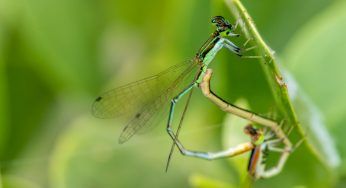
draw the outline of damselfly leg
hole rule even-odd
[[[279,174],[282,170],[290,154],[297,148],[302,144],[306,137],[301,138],[295,145],[287,145],[287,142],[284,142],[284,140],[288,140],[288,135],[292,129],[289,129],[289,132],[284,137],[275,135],[275,132],[269,129],[268,131],[264,131],[264,142],[256,146],[252,151],[251,156],[249,160],[248,169],[249,174],[255,179],[262,178],[269,178]],[[280,154],[278,161],[275,166],[269,167],[267,165],[267,159],[270,152],[275,152]],[[281,122],[280,129],[282,126],[283,122]],[[281,143],[285,146],[280,147]]]
[[[257,156],[252,154],[249,160],[249,167],[248,169],[251,176],[256,179],[261,178],[269,178],[274,176],[278,174],[282,171],[285,164],[289,156],[302,142],[303,141],[300,141],[296,144],[293,146],[289,146],[285,145],[284,148],[277,147],[278,144],[283,143],[281,139],[274,139],[276,140],[265,141],[260,145],[256,146],[256,148],[251,152],[258,152]],[[272,167],[268,168],[266,163],[269,152],[275,152],[280,153],[280,156],[276,165]]]
[[[236,156],[247,152],[250,151],[255,148],[259,141],[264,140],[262,139],[263,135],[259,133],[261,132],[248,131],[250,125],[244,128],[244,132],[248,134],[250,137],[251,141],[240,144],[234,147],[231,147],[225,150],[214,152],[206,152],[189,150],[185,148],[181,142],[177,139],[175,134],[173,133],[175,132],[170,132],[170,134],[182,155],[199,158],[207,160],[212,160]]]
[[[183,121],[184,121],[185,115],[187,111],[191,98],[193,91],[193,89],[191,89],[188,96],[185,106],[180,119],[179,124],[176,131],[176,137],[178,138],[182,125]],[[171,146],[170,152],[168,157],[167,160],[165,171],[167,172],[168,170],[171,159],[173,153],[175,148],[175,145],[174,140]]]

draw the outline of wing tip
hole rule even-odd
[[[100,96],[96,98],[95,101],[95,102],[99,102],[104,98]]]
[[[128,140],[122,137],[119,137],[118,142],[120,144],[122,144],[126,142]]]
[[[135,133],[130,133],[128,130],[128,126],[126,126],[123,130],[118,140],[118,143],[121,144],[122,144],[128,141],[134,134]]]
[[[105,116],[105,114],[99,112],[98,107],[99,109],[99,105],[103,105],[100,103],[103,98],[102,96],[98,96],[94,101],[91,108],[91,112],[94,117],[102,119],[106,119],[109,118]]]

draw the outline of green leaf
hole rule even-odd
[[[345,36],[346,30],[346,1],[336,1],[333,5],[327,8],[324,12],[317,16],[297,33],[289,44],[285,51],[284,56],[285,64],[295,77],[299,83],[321,111],[321,118],[325,118],[326,125],[332,130],[334,137],[337,141],[338,147],[343,155],[342,157],[345,159],[346,147],[344,140],[344,136],[346,119],[344,113],[346,110],[346,102],[344,98],[346,94],[346,88],[344,86],[346,81],[345,72],[346,68],[345,59],[346,40]],[[330,145],[330,139],[326,139],[323,135],[320,135],[320,139],[325,147],[326,152],[331,153],[335,152]],[[335,166],[340,162],[338,158],[334,157],[329,157],[327,161],[331,163]],[[345,163],[342,171],[346,172]]]

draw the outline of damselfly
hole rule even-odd
[[[193,89],[199,86],[204,76],[209,65],[221,49],[225,48],[237,55],[243,57],[243,50],[228,39],[228,37],[236,37],[240,35],[234,33],[235,26],[221,16],[217,16],[211,19],[211,23],[217,28],[198,51],[194,58],[189,61],[172,67],[154,76],[143,79],[109,91],[103,94],[96,99],[93,105],[92,110],[94,116],[101,118],[111,118],[123,115],[130,120],[124,128],[119,138],[119,143],[124,143],[143,128],[151,125],[154,118],[170,100],[171,104],[167,126],[167,130],[172,139],[176,139],[183,119],[181,119],[176,135],[173,131],[172,124],[173,116],[176,103],[185,95],[189,92],[188,101],[191,96]],[[171,153],[175,146],[172,145]],[[187,103],[183,115],[187,108]],[[254,58],[252,55],[250,58]]]
[[[94,103],[92,109],[94,116],[101,118],[111,118],[123,115],[128,116],[127,118],[131,119],[125,127],[119,138],[119,142],[122,143],[126,141],[130,138],[142,128],[150,125],[150,121],[155,114],[170,100],[175,104],[182,96],[190,91],[200,83],[205,71],[210,63],[221,49],[225,47],[232,52],[242,57],[241,49],[229,40],[227,36],[235,37],[240,35],[232,33],[234,28],[227,20],[220,16],[217,16],[212,19],[212,23],[216,26],[216,30],[201,47],[194,58],[187,62],[173,66],[158,74],[123,86],[106,92],[97,98]],[[188,80],[191,76],[192,74],[192,79]]]

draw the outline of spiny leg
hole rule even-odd
[[[224,38],[220,40],[224,40],[222,42],[223,47],[225,47],[232,52],[238,55],[239,56],[241,56],[241,49],[232,42],[229,40],[225,38]]]
[[[288,130],[287,132],[287,136],[289,136],[293,130],[294,128],[294,126],[291,126]]]
[[[276,133],[275,135],[276,132],[272,130],[270,130],[268,134],[265,134],[269,136],[266,136],[266,140],[270,140],[274,138],[275,136],[276,138]],[[284,126],[284,120],[282,120],[278,126],[277,130],[278,129],[280,129],[284,132],[285,132],[283,128],[284,128],[283,124]]]
[[[292,147],[292,151],[291,152],[295,151],[306,139],[307,137],[306,133],[303,138],[302,138]]]
[[[265,59],[261,56],[241,56],[241,58],[246,59]]]
[[[232,42],[229,40],[225,38],[223,38],[223,47],[225,47],[232,52],[236,54],[242,58],[256,58],[254,59],[264,58],[261,56],[245,56],[241,53],[246,52],[252,50],[256,48],[257,48],[257,46],[253,46],[245,49],[243,50],[237,46]]]
[[[252,40],[254,39],[250,38],[248,39],[247,39],[243,45],[243,52],[247,52],[257,48],[257,45],[256,45],[246,48],[247,44]]]
[[[285,152],[289,152],[291,151],[286,151],[285,149],[273,146],[268,146],[268,148],[270,151],[282,153]]]
[[[232,32],[236,30],[238,26],[238,20],[239,22],[238,18],[237,20],[233,26],[232,25],[231,32],[228,33],[228,36],[233,37],[239,37],[240,35],[241,34],[234,33]]]
[[[248,38],[244,43],[243,45],[244,49],[248,43],[252,40],[254,40],[252,38]]]
[[[290,127],[286,129],[286,131],[284,129],[284,119],[282,122],[281,120],[280,127],[284,132],[286,132],[286,137],[290,137],[289,136],[292,132],[295,127],[293,126]],[[288,152],[292,152],[297,148],[304,142],[306,138],[306,133],[305,136],[304,136],[297,142],[292,146],[291,147],[290,151]],[[272,147],[275,149],[276,149],[278,148]],[[275,136],[275,132],[273,135]],[[277,140],[279,140],[278,138]],[[281,140],[282,142],[282,139]]]
[[[253,38],[248,38],[243,45],[243,47],[241,53],[247,52],[253,50],[257,48],[257,45],[252,46],[247,48],[246,47],[249,43],[249,42],[253,40]],[[261,56],[241,56],[241,58],[254,59],[263,59],[263,57]]]
[[[274,145],[278,143],[282,142],[282,138],[276,138],[278,139],[267,140],[265,141],[269,146]]]
[[[292,146],[285,145],[285,147],[283,148],[278,148],[273,146],[269,146],[268,148],[270,151],[277,152],[281,153],[279,160],[275,166],[265,170],[260,174],[259,173],[259,177],[265,178],[269,178],[274,176],[280,173],[282,170],[289,156],[292,152],[293,151]]]
[[[185,115],[187,111],[188,106],[192,95],[193,89],[191,89],[188,96],[184,109],[182,113],[182,114],[176,133],[176,137],[178,138],[182,125]],[[175,142],[173,141],[169,155],[167,160],[165,172],[166,171],[167,173],[171,159],[171,157],[174,151],[175,147]]]
[[[242,28],[243,26],[244,28],[244,24],[245,24],[243,20],[239,17],[240,18],[237,18],[234,26],[233,31],[237,29],[240,24]]]
[[[239,24],[240,20],[240,18],[238,18],[235,23],[234,28],[233,26],[233,30],[236,30]]]
[[[269,169],[263,171],[257,176],[264,178],[268,178],[276,175],[280,173],[282,170],[290,154],[297,148],[302,144],[306,137],[303,137],[302,139],[297,142],[294,146],[285,145],[285,146],[286,147],[282,148],[275,147],[275,144],[282,141],[282,139],[278,139],[265,142],[268,144],[268,148],[270,151],[277,152],[281,153],[281,155],[277,164],[277,165]]]
[[[282,151],[282,153],[276,166],[273,167],[269,169],[264,170],[264,171],[260,173],[262,174],[258,174],[259,177],[264,178],[268,178],[276,175],[280,173],[282,170],[290,154],[290,152],[288,151]],[[274,151],[276,150],[272,150],[270,151]],[[279,150],[278,152],[280,152]]]

